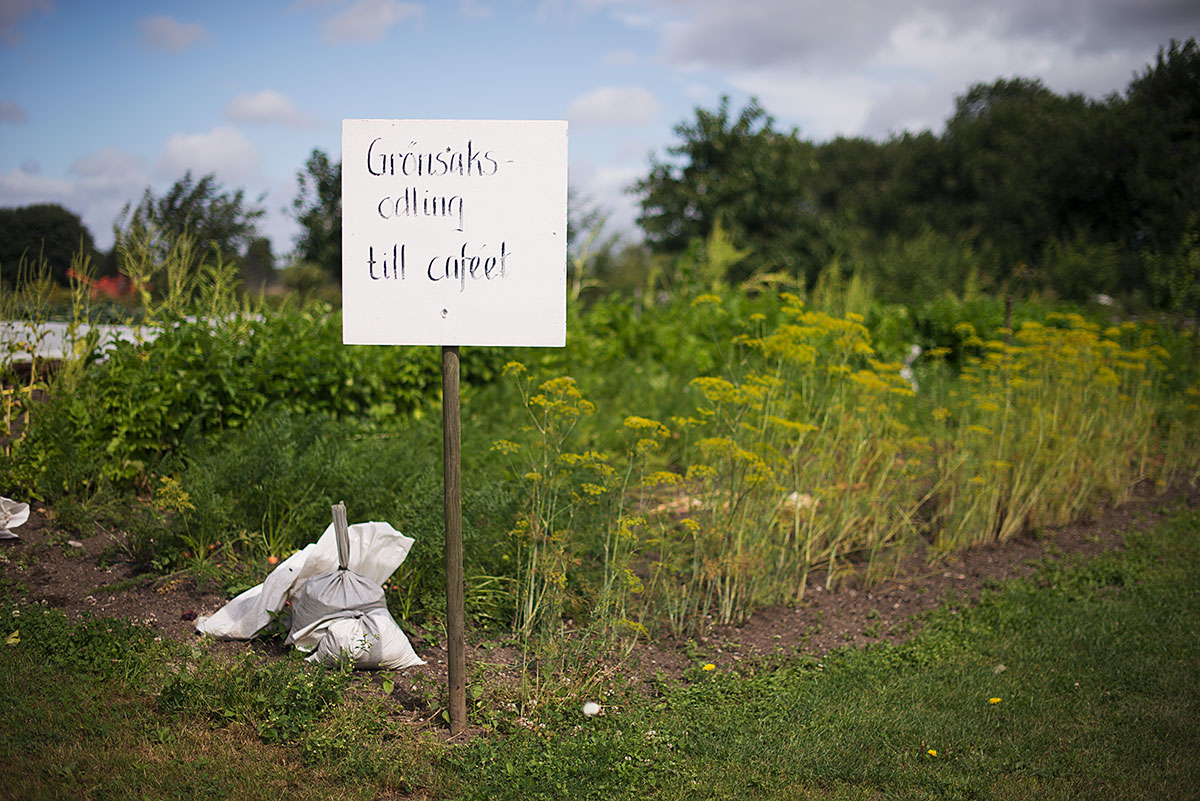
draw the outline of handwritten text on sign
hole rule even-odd
[[[343,277],[343,342],[351,344],[562,346],[565,338],[566,189],[566,122],[548,121],[344,120],[342,145]]]

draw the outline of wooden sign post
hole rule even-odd
[[[565,343],[567,125],[561,121],[370,120],[343,120],[342,156],[343,261],[342,266],[343,338],[344,344],[437,345],[442,347],[445,536],[446,540],[448,691],[452,733],[466,728],[465,651],[461,524],[459,345],[562,347]]]

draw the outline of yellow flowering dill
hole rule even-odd
[[[785,429],[799,433],[805,433],[817,431],[819,427],[813,424],[789,420],[776,416],[768,416],[768,421]]]
[[[159,488],[155,491],[153,501],[155,508],[161,511],[167,512],[171,511],[178,512],[190,511],[196,508],[190,500],[190,495],[183,489],[179,480],[173,477],[161,476]]]
[[[985,480],[982,476],[976,475],[968,479],[968,483],[981,486],[986,484]]]
[[[624,426],[634,431],[662,438],[666,438],[670,436],[670,429],[662,423],[652,419],[635,416],[628,416],[624,422]]]
[[[719,296],[712,294],[702,294],[691,301],[691,306],[695,307],[703,305],[712,304],[720,305],[723,302]]]
[[[717,471],[713,466],[705,464],[694,464],[688,467],[686,475],[686,480],[701,480],[716,477]]]
[[[490,447],[490,451],[498,452],[505,455],[511,455],[519,452],[521,448],[520,444],[507,440],[500,439],[493,442]]]
[[[944,422],[951,417],[951,413],[949,409],[944,407],[933,408],[932,415],[937,422]]]
[[[996,413],[1000,411],[999,403],[989,400],[977,402],[977,409],[986,413]]]
[[[519,362],[513,361],[509,361],[502,367],[502,376],[519,375],[528,371],[525,365]]]
[[[968,428],[968,432],[982,434],[986,436],[990,436],[994,433],[990,428],[980,425],[970,425]]]
[[[623,517],[619,519],[617,523],[616,534],[618,538],[625,539],[636,539],[637,533],[637,529],[646,524],[645,518],[638,516],[632,517]]]
[[[756,312],[757,313],[753,313],[749,316],[749,320],[756,323],[759,322],[763,322],[767,319],[765,314]]]
[[[523,476],[524,479],[535,482],[541,481],[543,477],[542,474],[536,471],[532,471],[527,473]]]
[[[695,534],[701,530],[700,524],[695,520],[691,518],[683,518],[678,521],[681,526],[690,533]]]
[[[646,475],[642,478],[641,485],[646,487],[663,486],[675,486],[682,482],[682,478],[679,474],[668,471],[656,471]]]
[[[689,385],[698,387],[710,402],[717,403],[734,401],[737,397],[737,386],[723,378],[708,376],[703,376],[692,380]]]
[[[724,437],[709,437],[701,440],[698,444],[702,451],[720,454],[730,454],[735,448],[733,441]]]
[[[586,482],[581,485],[581,489],[588,495],[595,496],[601,495],[607,492],[605,487],[590,482]]]

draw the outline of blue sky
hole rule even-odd
[[[264,228],[279,256],[291,250],[296,228],[286,212],[296,194],[296,173],[315,147],[339,159],[342,118],[567,119],[571,186],[610,213],[613,230],[632,227],[634,201],[621,190],[648,171],[650,153],[663,156],[674,126],[729,95],[736,111],[755,95],[782,127],[819,141],[840,134],[882,137],[901,130],[938,129],[970,83],[1017,75],[1041,78],[1052,90],[1100,96],[1123,89],[1169,40],[1200,36],[1200,4],[1192,0],[922,0],[918,2],[783,0],[256,0],[192,2],[123,2],[119,0],[0,0],[0,207],[54,201],[81,215],[102,247],[112,243],[111,226],[125,202],[138,200],[147,186],[160,193],[189,169],[198,175],[213,172],[227,188],[243,188],[268,210]]]

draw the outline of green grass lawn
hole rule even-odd
[[[316,674],[294,659],[253,668],[249,663],[226,665],[155,640],[144,630],[102,623],[76,628],[36,607],[2,608],[3,637],[19,631],[19,642],[0,646],[0,798],[356,798],[418,796],[464,798],[1181,799],[1200,793],[1200,642],[1200,512],[1185,511],[1152,530],[1126,536],[1127,549],[1086,562],[1048,562],[1030,579],[994,586],[977,605],[944,604],[914,640],[904,646],[851,650],[735,674],[699,671],[650,700],[617,687],[601,698],[603,713],[588,719],[577,706],[546,710],[531,729],[504,723],[502,733],[447,746],[389,719],[380,700],[339,674]]]

